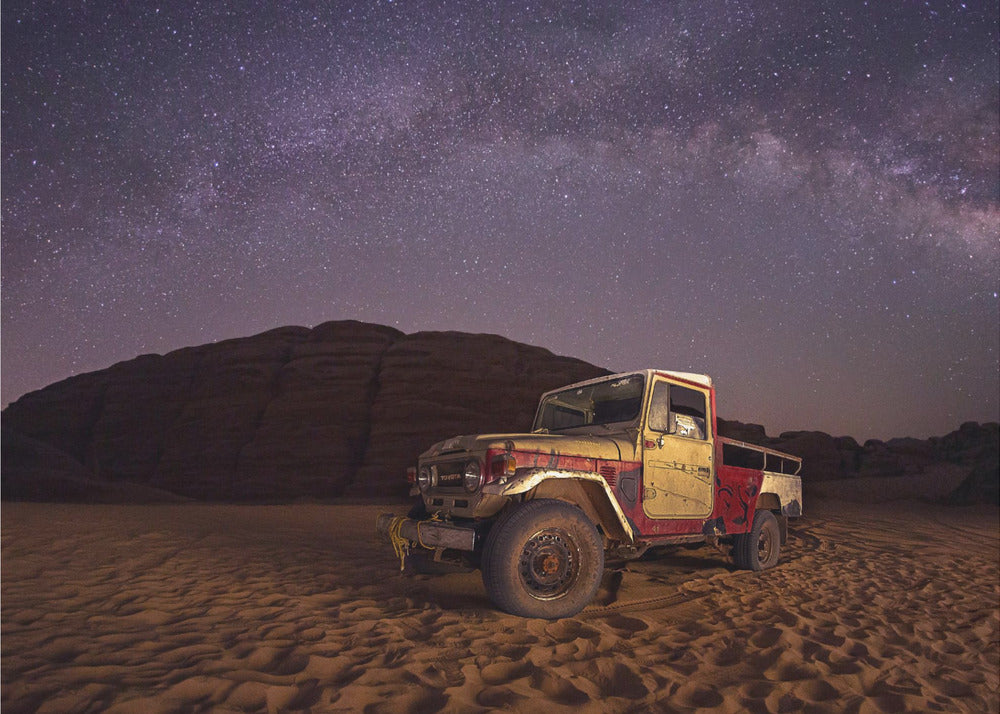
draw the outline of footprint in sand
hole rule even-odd
[[[530,676],[535,671],[535,666],[529,661],[523,661],[497,662],[487,665],[481,670],[480,675],[485,683],[492,685],[504,684],[519,679]]]
[[[753,700],[764,700],[774,691],[775,687],[774,683],[766,681],[754,681],[745,683],[740,686],[741,693],[747,698]]]
[[[545,627],[545,633],[551,638],[557,642],[564,643],[572,642],[578,639],[591,639],[595,638],[599,635],[598,631],[584,624],[578,620],[572,619],[560,620]]]
[[[476,702],[480,705],[489,709],[508,710],[515,710],[517,704],[527,698],[502,686],[491,686],[483,690],[476,694]]]
[[[796,695],[807,701],[817,703],[838,699],[842,695],[839,691],[826,681],[822,679],[813,679],[804,682],[796,686],[795,691]]]
[[[830,674],[837,675],[846,675],[858,673],[862,668],[857,659],[851,656],[835,652],[831,652],[823,664],[828,669]]]
[[[590,697],[575,686],[554,672],[535,670],[531,677],[531,685],[556,703],[571,706],[577,706],[589,701]]]
[[[680,686],[670,700],[684,707],[697,708],[715,708],[720,706],[724,701],[722,696],[713,688],[699,684],[690,683]]]
[[[764,672],[765,677],[782,682],[790,682],[815,679],[820,676],[816,668],[807,664],[796,661],[797,655],[786,653],[778,662],[776,666],[770,668]]]
[[[782,631],[776,628],[768,627],[760,630],[750,637],[750,643],[756,647],[762,649],[766,649],[775,645],[781,637]]]
[[[447,689],[452,687],[461,686],[464,682],[464,678],[459,669],[433,663],[425,665],[422,665],[416,670],[411,669],[425,687],[441,690]]]
[[[620,697],[635,700],[644,698],[649,694],[649,690],[637,672],[620,662],[616,662],[610,667],[606,666],[607,659],[598,663],[598,673],[590,672],[583,674],[601,689],[601,697]]]
[[[791,692],[783,692],[775,691],[765,700],[768,712],[795,712],[802,711],[804,707],[804,702]]]
[[[628,637],[637,633],[642,632],[648,629],[649,625],[642,620],[625,616],[617,613],[608,616],[605,620],[608,625],[617,631],[621,636]]]
[[[746,657],[746,653],[744,648],[737,645],[730,644],[723,648],[708,655],[707,659],[709,663],[719,667],[727,667],[739,664],[745,661]]]

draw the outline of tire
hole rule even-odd
[[[593,599],[602,578],[604,565],[603,541],[595,526],[579,508],[565,502],[548,499],[540,499],[523,503],[500,519],[489,532],[482,557],[482,577],[488,595],[499,609],[517,616],[555,619],[575,615]]]
[[[755,514],[751,530],[747,533],[734,536],[733,557],[736,564],[739,568],[755,571],[761,571],[772,567],[778,562],[781,542],[780,531],[776,518],[769,510],[757,510]]]

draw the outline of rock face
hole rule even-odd
[[[530,429],[540,394],[550,389],[609,373],[604,370],[574,359],[554,356],[546,350],[514,342],[495,335],[473,335],[455,332],[426,332],[406,337],[393,343],[383,356],[379,376],[379,387],[372,406],[370,444],[357,477],[348,489],[350,493],[371,494],[380,492],[387,471],[397,480],[404,479],[406,466],[415,465],[416,456],[437,441],[460,434],[522,432]]]
[[[148,355],[96,372],[73,377],[22,397],[3,411],[3,497],[81,501],[83,492],[109,493],[110,484],[140,484],[149,498],[163,492],[198,499],[256,500],[338,496],[344,493],[397,494],[404,490],[405,470],[430,443],[461,433],[527,429],[540,392],[607,372],[594,366],[496,336],[455,333],[420,333],[408,336],[389,327],[349,321],[327,323],[312,329],[288,326],[251,337],[178,350],[163,356]]]
[[[348,321],[326,323],[315,328],[285,327],[246,338],[179,350],[162,356],[148,354],[101,371],[71,378],[24,396],[3,411],[2,496],[7,499],[60,500],[168,500],[172,499],[283,500],[358,495],[403,495],[405,470],[432,443],[459,434],[526,431],[530,426],[539,394],[549,389],[608,373],[605,369],[496,336],[436,331],[406,335],[390,327]],[[951,497],[953,503],[998,502],[998,424],[965,424],[943,438],[858,442],[813,431],[796,431],[769,438],[762,426],[719,419],[721,435],[803,456],[804,485],[823,480],[926,475],[944,463],[969,475]]]
[[[971,463],[972,467],[969,474],[962,484],[952,493],[949,500],[956,505],[969,505],[977,503],[1000,503],[1000,470],[997,465],[1000,461],[1000,425],[994,423],[980,426],[974,423],[966,423],[961,426],[959,430],[941,439],[941,447],[953,463]]]
[[[768,437],[761,426],[720,420],[719,429],[723,436],[777,449],[803,458],[802,477],[806,488],[810,482],[841,479],[911,477],[926,473],[935,466],[948,465],[964,469],[968,474],[966,480],[948,499],[955,504],[996,503],[1000,497],[1000,424],[965,423],[957,430],[945,436],[921,440],[910,438],[898,438],[887,441],[869,440],[862,447],[851,437],[833,437],[825,433],[804,431],[786,432],[775,438]]]
[[[11,431],[3,429],[2,470],[4,477],[4,496],[8,497],[8,491],[15,491],[18,498],[35,501],[60,501],[114,503],[152,502],[182,502],[190,499],[138,483],[127,481],[95,481],[78,461],[47,444]]]

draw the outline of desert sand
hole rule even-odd
[[[867,506],[830,500],[808,504],[807,516],[795,523],[779,567],[761,574],[736,571],[722,554],[709,547],[673,551],[608,570],[597,601],[577,617],[557,621],[525,620],[499,613],[487,601],[477,572],[403,577],[389,547],[373,537],[374,519],[385,505],[2,505],[2,711],[13,712],[409,712],[744,712],[996,712],[1000,706],[1000,593],[997,507],[953,508],[898,502]]]

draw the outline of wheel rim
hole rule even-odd
[[[552,528],[540,531],[529,538],[522,550],[518,565],[518,569],[521,580],[530,595],[536,599],[549,600],[561,597],[569,590],[577,578],[580,560],[576,544],[564,530]]]
[[[762,564],[770,562],[774,545],[772,534],[770,530],[766,527],[761,530],[757,543],[758,562]]]

